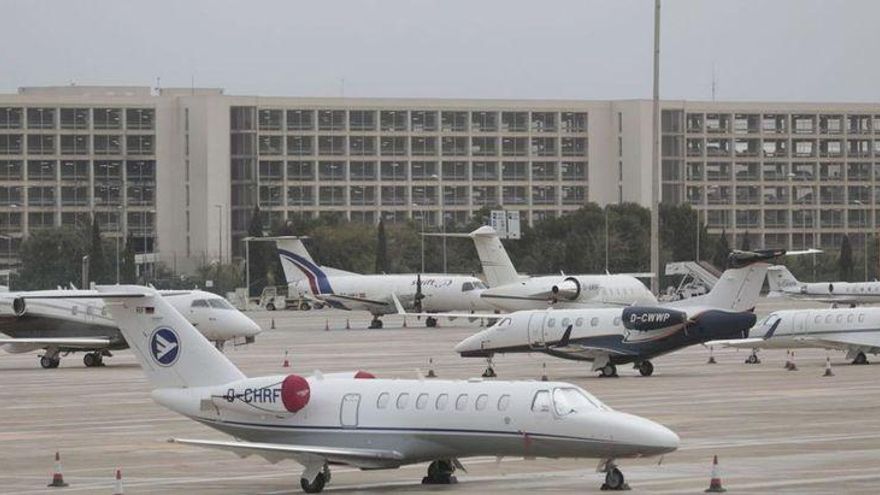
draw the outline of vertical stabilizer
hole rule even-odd
[[[782,292],[786,289],[799,286],[799,282],[788,269],[788,268],[783,265],[775,265],[768,268],[768,274],[767,274],[769,286],[771,292]]]
[[[719,279],[710,292],[704,295],[675,302],[672,306],[684,307],[703,306],[734,311],[745,311],[753,309],[757,303],[769,265],[759,261],[739,268],[732,268],[724,271]]]
[[[311,257],[301,239],[291,237],[289,238],[280,238],[276,240],[277,249],[287,283],[290,284],[301,281],[307,280],[314,295],[333,293],[325,272]]]
[[[121,332],[154,388],[181,388],[205,386],[222,384],[245,378],[244,374],[206,339],[154,289],[138,286],[97,286],[97,292],[102,293],[107,307]]]
[[[483,226],[468,234],[474,241],[486,279],[490,287],[496,287],[515,283],[520,279],[496,231],[491,226]]]

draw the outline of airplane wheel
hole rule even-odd
[[[612,377],[617,376],[616,367],[613,363],[609,363],[599,369],[602,377]]]
[[[275,303],[267,303],[265,307],[266,310],[270,311],[274,311],[276,308],[274,304]]]
[[[301,478],[301,487],[305,493],[320,493],[324,488],[328,480],[328,478],[323,471],[316,476],[315,480],[311,482],[304,478]]]
[[[57,368],[60,363],[60,359],[54,358],[47,356],[42,356],[40,360],[41,367],[45,369],[50,369]]]
[[[447,460],[438,460],[433,462],[429,465],[427,476],[423,478],[422,483],[425,484],[448,484],[455,483],[455,479],[453,475],[455,468],[451,462]]]
[[[306,311],[311,309],[310,305],[307,303],[304,302],[300,304],[299,309],[302,311]]]
[[[377,319],[373,319],[369,325],[369,329],[382,329],[383,327],[383,323],[381,320]]]
[[[86,367],[93,367],[97,366],[97,360],[94,353],[86,353],[83,358],[83,362]]]
[[[437,326],[437,319],[433,317],[427,317],[425,321],[426,323],[426,327],[433,328]]]
[[[864,365],[868,364],[868,361],[866,356],[863,352],[859,352],[853,361],[853,364],[858,365]]]
[[[639,371],[642,376],[651,376],[654,369],[653,364],[649,361],[643,361],[638,368]]]
[[[616,466],[606,473],[605,483],[601,487],[602,490],[626,490],[626,485],[624,475]]]
[[[752,354],[745,360],[746,364],[756,364],[759,362],[758,359],[757,355],[753,354]]]
[[[487,378],[493,378],[497,376],[493,368],[491,367],[487,367],[484,371],[482,375],[482,377]]]

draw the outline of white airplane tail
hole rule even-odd
[[[751,262],[740,267],[732,268],[725,270],[710,292],[704,295],[677,301],[674,306],[684,307],[703,306],[734,311],[745,311],[753,309],[757,303],[769,265],[764,262]]]
[[[785,288],[799,286],[799,282],[788,269],[785,265],[774,265],[768,268],[768,274],[767,274],[769,286],[771,293],[781,293]]]
[[[138,286],[97,286],[98,292],[106,294],[104,298],[106,305],[124,337],[154,388],[183,388],[216,385],[246,378],[244,374],[206,339],[154,289]]]
[[[333,292],[328,280],[328,276],[339,276],[356,275],[349,272],[319,266],[310,255],[300,238],[280,238],[275,241],[287,283],[291,284],[299,281],[308,281],[310,287],[313,294],[328,294]]]
[[[490,287],[496,287],[517,282],[520,279],[496,231],[491,226],[483,226],[468,234],[474,241],[486,279]]]

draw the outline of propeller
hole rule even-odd
[[[416,291],[414,297],[414,308],[417,313],[422,313],[423,311],[422,301],[425,297],[422,291],[422,287],[421,274],[419,273],[416,280]]]

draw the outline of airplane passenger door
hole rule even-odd
[[[342,400],[340,411],[340,421],[342,427],[349,428],[356,428],[358,423],[358,413],[360,398],[360,394],[346,394]]]
[[[546,317],[546,312],[537,312],[530,315],[528,326],[529,345],[533,348],[540,348],[545,346],[544,341],[544,334],[543,330],[544,326],[544,321]]]
[[[803,335],[806,331],[806,320],[808,316],[806,312],[799,312],[795,314],[793,319],[792,334],[796,336]]]

